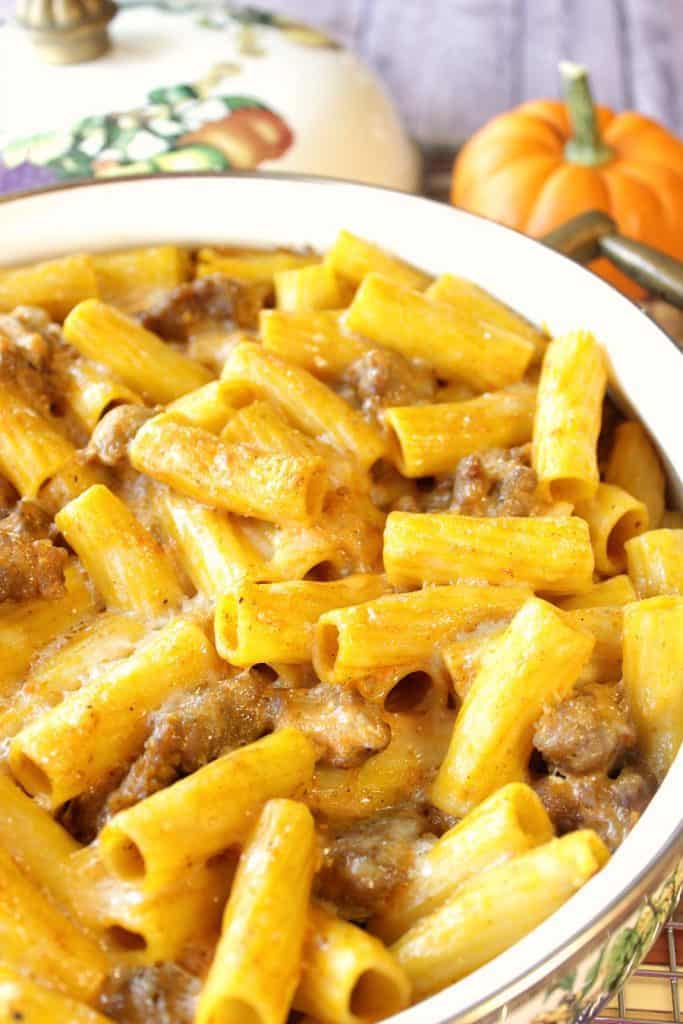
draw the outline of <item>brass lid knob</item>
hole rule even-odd
[[[15,17],[16,23],[27,31],[41,59],[53,64],[67,64],[93,60],[108,50],[110,45],[108,25],[118,10],[113,0],[17,0]]]

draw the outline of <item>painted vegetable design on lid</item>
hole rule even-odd
[[[202,96],[200,87],[188,83],[153,90],[148,97],[149,105],[138,110],[87,117],[78,122],[71,131],[55,131],[13,141],[0,152],[4,165],[9,168],[28,164],[44,168],[55,181],[89,177],[113,177],[121,175],[193,170],[253,169],[265,160],[277,159],[291,146],[294,136],[290,127],[279,114],[251,96],[225,95]]]

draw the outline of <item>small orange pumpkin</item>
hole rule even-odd
[[[453,204],[538,238],[575,215],[592,208],[605,211],[614,218],[623,234],[656,247],[683,260],[683,143],[653,120],[634,112],[615,113],[610,109],[593,105],[586,69],[564,61],[560,66],[566,102],[543,100],[528,102],[492,120],[468,140],[454,166],[451,199]],[[641,298],[645,292],[604,259],[591,264],[592,268],[633,298]]]

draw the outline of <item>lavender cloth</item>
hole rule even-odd
[[[422,142],[451,143],[472,133],[488,118],[526,99],[558,95],[557,63],[564,58],[588,65],[598,101],[618,109],[634,108],[665,123],[671,129],[683,135],[683,0],[266,0],[268,8],[315,24],[363,55],[383,77],[402,110],[410,130]]]

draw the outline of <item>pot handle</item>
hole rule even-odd
[[[559,252],[580,263],[586,263],[602,257],[610,260],[616,267],[643,287],[683,310],[683,262],[676,259],[652,247],[619,234],[616,223],[610,216],[603,212],[595,210],[578,215],[542,237],[540,241]]]

